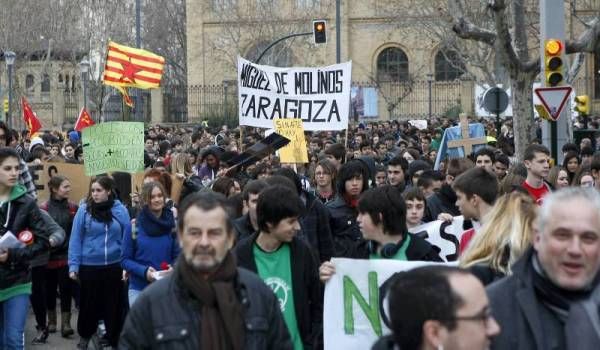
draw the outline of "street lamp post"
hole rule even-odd
[[[79,68],[81,75],[82,84],[83,90],[83,106],[87,111],[87,86],[88,74],[90,66],[90,64],[87,58],[85,56],[79,64]]]
[[[433,74],[427,74],[428,88],[428,115],[430,121],[432,118],[432,88],[433,78]]]
[[[5,62],[7,67],[8,79],[9,108],[8,109],[7,123],[9,128],[12,128],[12,100],[13,96],[12,85],[12,71],[14,63],[16,58],[16,54],[11,51],[5,51],[4,54]]]

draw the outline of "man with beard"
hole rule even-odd
[[[501,334],[492,341],[492,349],[597,349],[600,342],[600,322],[599,318],[600,294],[600,195],[594,189],[578,188],[568,188],[550,194],[545,197],[539,212],[533,240],[533,245],[512,267],[512,275],[491,285],[488,289],[492,313],[502,328]]]
[[[213,192],[193,193],[180,205],[177,225],[178,238],[182,253],[172,273],[144,290],[128,314],[119,344],[120,349],[176,348],[181,349],[292,349],[292,344],[281,313],[278,302],[271,290],[254,274],[242,268],[237,268],[235,256],[230,252],[235,240],[235,234],[227,210],[226,197]]]

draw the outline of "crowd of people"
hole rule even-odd
[[[352,126],[347,132],[306,132],[309,163],[286,164],[274,153],[252,164],[238,166],[235,157],[264,137],[260,129],[216,127],[148,126],[144,147],[144,184],[139,193],[120,194],[112,174],[93,176],[86,198],[71,198],[71,179],[59,174],[49,179],[50,198],[39,198],[28,167],[45,162],[84,163],[80,132],[47,132],[30,139],[0,124],[0,194],[0,217],[3,235],[15,235],[14,245],[0,249],[0,348],[21,349],[25,347],[24,330],[30,304],[33,310],[38,333],[31,343],[44,345],[59,327],[62,338],[78,335],[78,349],[87,349],[99,327],[105,330],[101,340],[108,347],[128,349],[323,349],[323,290],[336,271],[332,257],[438,262],[458,260],[458,268],[438,264],[397,273],[381,292],[388,297],[387,323],[392,332],[372,345],[374,349],[503,349],[592,349],[600,343],[599,291],[600,247],[600,157],[595,137],[564,145],[562,165],[553,161],[547,148],[533,139],[520,160],[515,157],[511,120],[505,121],[497,134],[495,125],[484,121],[488,143],[466,158],[442,159],[434,170],[445,128],[452,126],[450,119],[433,119],[424,130],[402,121],[367,122]],[[450,258],[428,241],[422,225],[437,220],[449,222],[462,215],[464,219],[458,252]],[[79,310],[75,329],[70,325],[73,305]],[[60,302],[60,328],[57,319],[57,298]]]

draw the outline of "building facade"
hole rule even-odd
[[[429,116],[455,115],[459,112],[475,113],[475,81],[483,81],[482,77],[466,73],[459,53],[441,44],[441,39],[431,33],[440,20],[435,12],[419,12],[420,1],[410,0],[394,1],[378,0],[342,0],[340,33],[341,43],[340,57],[342,62],[351,60],[353,64],[353,86],[376,88],[378,118],[425,118]],[[318,66],[335,64],[336,54],[335,0],[187,0],[187,50],[188,84],[192,86],[229,86],[229,93],[236,85],[236,59],[238,55],[254,61],[269,43],[287,34],[312,31],[312,19],[327,19],[327,45],[312,45],[312,36],[287,40],[273,47],[260,63],[281,66]],[[588,55],[578,80],[574,83],[578,94],[587,93],[594,101],[596,111],[600,110],[600,78],[597,72],[600,68],[600,55]],[[579,7],[570,13],[586,13],[596,5],[600,6],[600,0],[577,1]],[[202,113],[194,102],[188,101],[188,114],[190,118]],[[567,31],[582,31],[569,16]]]

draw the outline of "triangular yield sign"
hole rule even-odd
[[[572,90],[572,86],[562,86],[560,87],[548,87],[538,88],[534,89],[535,94],[537,95],[541,102],[544,107],[552,119],[555,121],[557,120]]]

